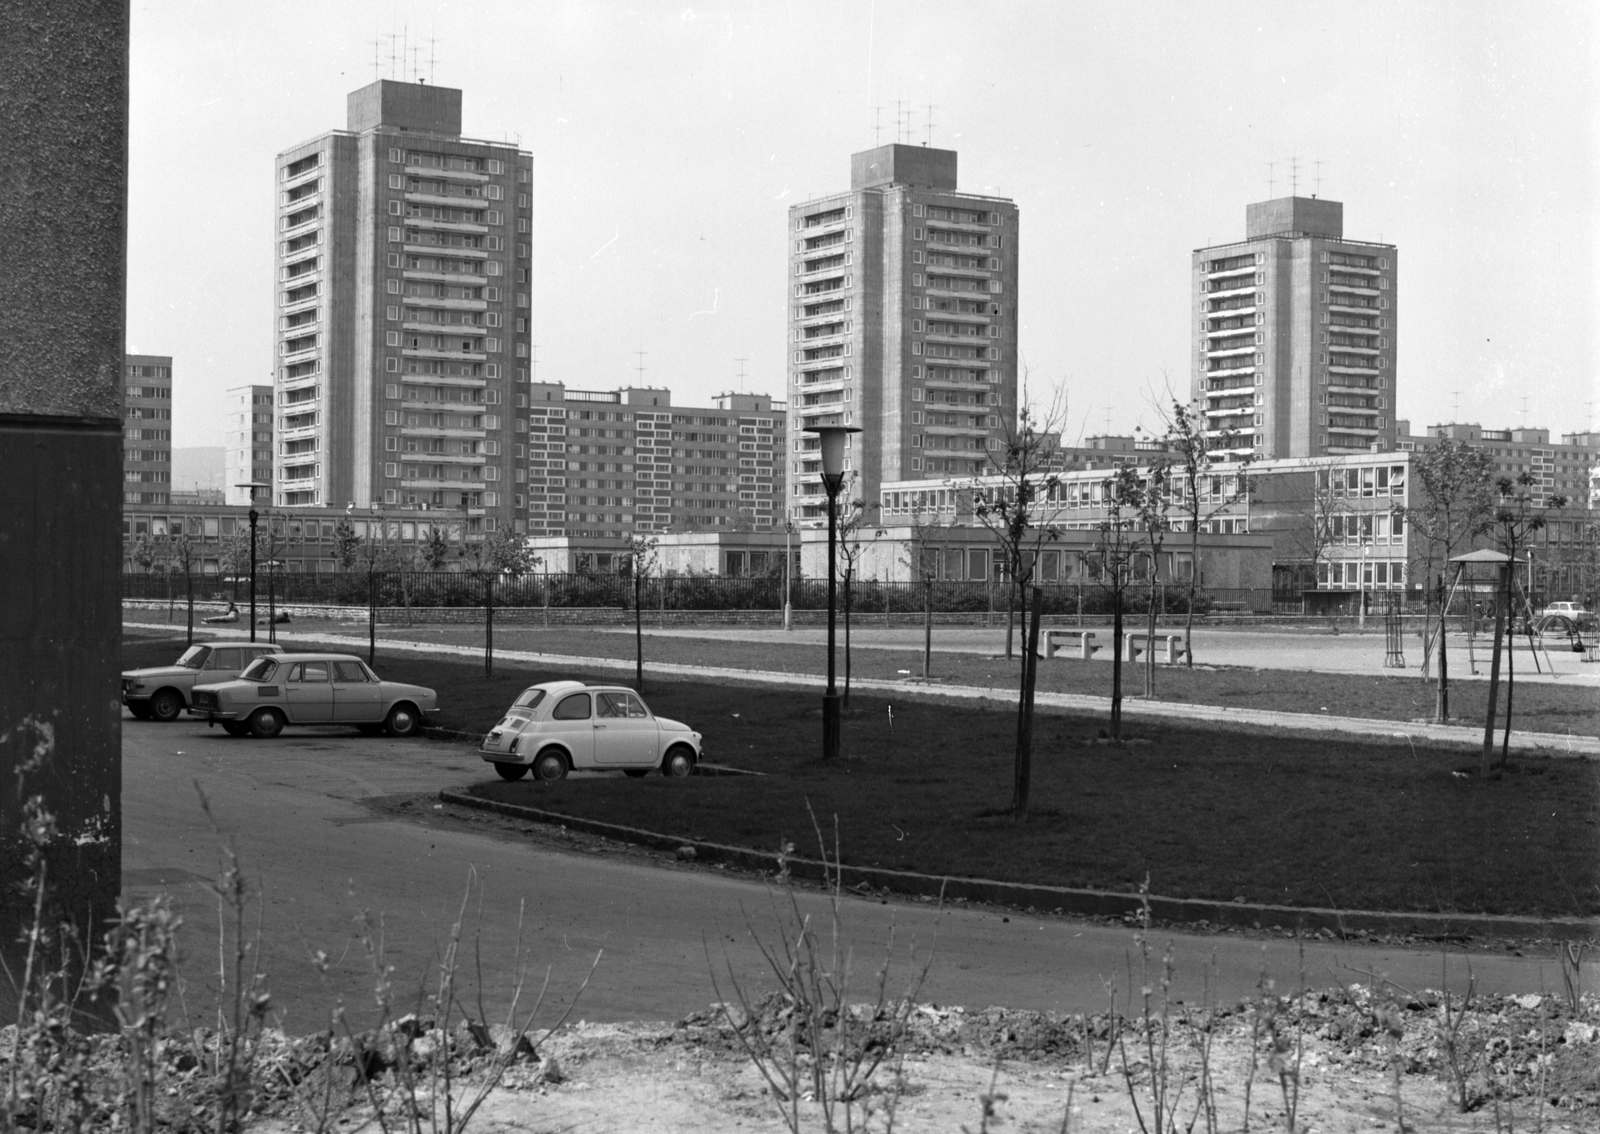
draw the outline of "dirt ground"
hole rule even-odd
[[[1495,1130],[1594,1131],[1600,1125],[1600,1031],[1592,1023],[1595,1005],[1576,1017],[1552,996],[1476,1003],[1459,1032],[1472,1110],[1461,1113],[1443,1039],[1440,1001],[1430,994],[1387,1000],[1355,987],[1307,996],[1303,1012],[1262,1013],[1260,1004],[1215,1015],[1209,1071],[1215,1085],[1217,1131],[1289,1129],[1286,1101],[1295,1105],[1294,1131],[1339,1134],[1378,1130],[1454,1131]],[[854,1113],[855,1129],[890,1130],[909,1131],[1034,1131],[1125,1132],[1154,1127],[1151,1065],[1134,1024],[1126,1034],[1127,1073],[1121,1048],[1107,1048],[1105,1018],[1053,1018],[995,1008],[977,1012],[921,1004],[913,1012],[903,1063],[885,1063]],[[510,1067],[471,1122],[477,1131],[779,1131],[787,1128],[766,1082],[745,1056],[722,1014],[711,1008],[671,1025],[572,1025],[541,1044],[537,1055]],[[1199,1032],[1179,1026],[1165,1056],[1178,1130],[1208,1130],[1206,1116],[1198,1111]],[[1299,1097],[1287,1099],[1273,1064],[1273,1036],[1282,1068],[1298,1067]],[[824,1130],[821,1105],[807,1096],[799,1104],[800,1130]],[[250,1124],[251,1130],[288,1133],[309,1125],[284,1115]],[[338,1130],[372,1127],[370,1108],[357,1105],[343,1114]],[[1399,1099],[1404,1126],[1396,1118],[1395,1066],[1400,1066]],[[845,1129],[842,1103],[835,1105],[834,1128]]]

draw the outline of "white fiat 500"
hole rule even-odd
[[[572,770],[619,770],[636,777],[658,768],[665,776],[689,776],[702,755],[702,736],[681,722],[654,715],[635,691],[622,687],[589,686],[574,680],[539,684],[526,689],[481,744],[480,753],[506,781],[522,778],[531,768],[537,780],[559,780]]]

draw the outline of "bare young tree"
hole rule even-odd
[[[1172,501],[1172,463],[1166,456],[1156,458],[1143,472],[1141,491],[1137,500],[1137,512],[1141,526],[1146,534],[1148,560],[1147,579],[1149,589],[1147,609],[1147,630],[1144,673],[1144,696],[1149,699],[1155,698],[1156,653],[1154,648],[1161,595],[1161,559],[1165,540],[1172,527],[1170,514]]]
[[[938,534],[940,527],[918,514],[913,516],[910,525],[910,538],[902,553],[902,563],[912,581],[921,586],[924,608],[924,642],[922,678],[927,681],[931,676],[931,657],[933,614],[933,588],[939,574],[939,567],[944,548]]]
[[[851,493],[856,481],[855,473],[850,473],[842,494],[847,497],[847,503],[841,507],[837,521],[838,535],[836,544],[837,566],[843,594],[844,656],[844,682],[840,710],[848,712],[851,688],[852,659],[851,642],[852,585],[866,547],[883,534],[882,529],[874,529],[869,535],[866,520],[868,512],[864,501]]]
[[[633,582],[636,641],[636,691],[644,695],[642,641],[642,613],[644,580],[657,568],[659,560],[659,538],[637,533],[627,536],[627,565]]]
[[[1566,507],[1566,496],[1558,494],[1540,500],[1539,485],[1531,472],[1524,471],[1514,478],[1500,476],[1493,487],[1497,500],[1487,529],[1497,549],[1509,557],[1502,573],[1503,593],[1497,602],[1496,621],[1481,773],[1487,775],[1493,747],[1493,734],[1503,637],[1510,638],[1503,632],[1509,617],[1514,627],[1515,610],[1512,604],[1518,589],[1515,579],[1518,555],[1526,556],[1536,534],[1547,526],[1549,512]],[[1513,715],[1514,654],[1507,641],[1505,652],[1507,662],[1504,731],[1499,767],[1507,763]]]
[[[1036,593],[1030,629],[1027,584],[1044,541],[1059,537],[1055,524],[1062,508],[1059,474],[1049,469],[1049,455],[1053,450],[1064,411],[1064,399],[1058,391],[1042,415],[1026,403],[1026,393],[1015,426],[1008,425],[1002,448],[990,453],[991,472],[972,483],[973,514],[997,538],[1004,561],[1008,599],[1007,651],[1010,655],[1010,596],[1019,592],[1022,621],[1029,640],[1023,654],[1019,686],[1018,725],[1014,764],[1013,816],[1026,817],[1031,786],[1031,749],[1034,694],[1037,671],[1038,602]]]
[[[1122,676],[1124,611],[1127,592],[1136,581],[1141,559],[1150,554],[1149,534],[1145,528],[1149,485],[1138,469],[1130,465],[1121,465],[1104,483],[1104,509],[1097,527],[1097,539],[1085,557],[1101,588],[1111,596],[1113,616],[1112,656],[1113,670],[1109,735],[1114,741],[1122,738]]]
[[[1188,580],[1184,644],[1185,666],[1193,667],[1192,633],[1200,571],[1199,536],[1216,518],[1249,499],[1249,468],[1254,456],[1233,457],[1238,438],[1236,429],[1214,434],[1207,432],[1203,404],[1186,405],[1173,397],[1170,410],[1164,411],[1164,442],[1183,526],[1189,536],[1191,562]]]
[[[1450,559],[1487,530],[1493,515],[1492,484],[1493,460],[1486,450],[1445,439],[1416,455],[1411,463],[1412,490],[1408,498],[1418,502],[1401,510],[1412,536],[1408,542],[1416,556],[1411,570],[1421,569],[1425,606],[1423,673],[1426,679],[1430,660],[1437,651],[1438,669],[1436,681],[1435,718],[1442,723],[1449,718],[1449,687],[1446,648],[1445,569]],[[1435,605],[1439,607],[1437,637],[1433,625]]]
[[[1334,541],[1334,517],[1337,511],[1338,494],[1335,489],[1334,477],[1345,472],[1333,459],[1314,462],[1306,471],[1308,490],[1305,498],[1296,502],[1289,514],[1293,524],[1289,530],[1289,541],[1292,548],[1304,562],[1308,563],[1313,585],[1319,576],[1319,566],[1328,560],[1327,553]]]

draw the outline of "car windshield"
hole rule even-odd
[[[546,696],[546,690],[539,688],[530,688],[522,693],[513,704],[512,709],[526,709],[531,711],[537,708]]]
[[[240,675],[242,679],[254,681],[267,681],[272,678],[278,667],[278,663],[266,656],[253,661]]]
[[[186,650],[177,661],[177,665],[193,669],[201,669],[212,650],[210,646],[196,645]]]

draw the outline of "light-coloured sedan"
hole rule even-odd
[[[126,671],[122,675],[122,701],[136,718],[169,722],[176,719],[189,704],[192,690],[196,685],[219,683],[235,679],[244,668],[262,654],[282,652],[276,644],[218,643],[191,645],[172,666],[152,667]]]
[[[221,725],[232,736],[276,737],[286,724],[348,724],[371,736],[385,730],[391,736],[412,736],[428,717],[439,712],[435,690],[424,687],[382,680],[362,661],[350,654],[288,653],[257,658],[233,681],[194,688],[190,714]]]
[[[689,776],[702,754],[702,736],[683,723],[654,715],[634,691],[625,687],[593,686],[573,681],[538,684],[525,690],[482,743],[480,753],[505,780],[518,780],[531,769],[537,780],[559,780],[574,770],[620,770],[631,776],[642,776],[655,768],[672,777]]]

